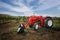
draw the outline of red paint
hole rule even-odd
[[[48,16],[45,17],[39,16],[30,16],[28,21],[25,25],[26,28],[29,24],[33,24],[38,21],[35,19],[38,19],[42,22],[38,25],[40,26],[44,26],[45,20],[47,18],[52,18]]]

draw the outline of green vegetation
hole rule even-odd
[[[18,22],[22,22],[27,18],[25,16],[21,17],[19,16],[12,16],[4,14],[0,14],[0,24],[4,23],[15,22],[20,23]]]
[[[53,17],[53,28],[60,30],[60,17]]]
[[[5,14],[0,14],[0,24],[12,22],[20,23],[21,22],[27,22],[28,18],[29,17],[23,16],[12,16]],[[60,29],[60,17],[53,17],[53,27],[56,28]]]
[[[3,23],[8,23],[14,20],[14,21],[18,19],[18,17],[16,17],[4,14],[0,14],[0,24]]]
[[[29,18],[25,16],[21,17],[23,16],[12,16],[4,14],[0,14],[0,24],[3,24],[1,25],[0,26],[0,40],[60,40],[60,31],[52,30],[54,29],[49,29],[41,27],[37,32],[33,30],[29,29],[26,28],[25,31],[25,33],[21,34],[17,34],[17,31],[18,25],[16,25],[20,23],[18,22],[26,22],[28,19]],[[53,17],[53,23],[54,21],[53,25],[54,23],[53,28],[60,29],[60,18],[56,17]]]

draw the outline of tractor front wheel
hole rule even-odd
[[[25,28],[24,27],[23,23],[22,25],[21,23],[17,30],[17,33],[23,33]]]
[[[39,27],[38,23],[35,23],[33,27],[35,28],[33,29],[37,31]]]

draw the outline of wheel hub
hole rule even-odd
[[[48,26],[52,26],[52,20],[49,20],[48,22]]]

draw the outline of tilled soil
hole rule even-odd
[[[21,34],[19,34],[16,32],[18,27],[16,23],[9,23],[1,25],[0,26],[0,40],[60,40],[60,31],[58,31],[50,29],[45,28],[41,28],[37,31],[36,31],[29,29],[23,33]]]

